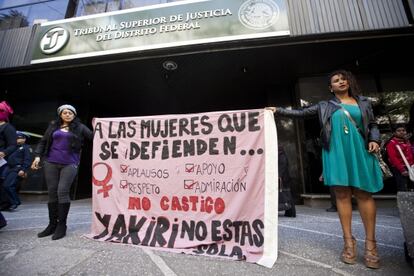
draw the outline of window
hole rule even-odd
[[[183,0],[124,0],[123,3],[122,9],[127,9],[132,8],[145,6],[152,5],[167,3],[181,1]]]
[[[154,5],[175,2],[183,0],[79,0],[79,2],[76,15],[79,16],[101,13],[119,10],[129,9],[139,7]]]
[[[0,30],[10,29],[29,26],[40,21],[51,21],[65,18],[66,11],[69,0],[5,0],[0,2]]]
[[[413,75],[409,73],[401,73],[397,75],[393,74],[384,74],[380,76],[379,81],[382,92],[377,94],[378,103],[374,110],[377,116],[377,120],[379,120],[380,129],[384,140],[391,136],[391,125],[398,123],[409,123],[408,130],[411,134],[414,130],[413,128],[414,122],[414,82]]]
[[[76,16],[81,16],[107,12],[119,10],[121,6],[121,0],[80,0],[78,4],[77,12]]]
[[[74,16],[82,16],[101,13],[146,6],[181,1],[183,0],[75,0],[0,0],[0,30],[4,30],[29,26],[44,21],[52,21]]]

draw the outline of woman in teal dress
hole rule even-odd
[[[323,171],[323,176],[325,185],[346,187],[351,186],[367,192],[374,193],[380,191],[383,186],[381,169],[378,164],[378,160],[373,154],[366,150],[365,142],[358,129],[362,129],[362,118],[360,110],[357,104],[340,104],[341,108],[334,112],[331,119],[332,123],[332,134],[330,144],[330,150],[322,149]],[[351,117],[352,121],[346,114],[346,110]]]
[[[293,117],[319,116],[321,131],[323,170],[324,184],[331,187],[335,190],[338,213],[343,232],[344,242],[344,248],[341,255],[341,260],[349,265],[357,262],[357,243],[352,234],[352,206],[351,202],[352,194],[356,199],[365,230],[365,246],[364,261],[366,266],[370,268],[379,268],[379,257],[377,251],[375,236],[376,212],[376,206],[371,194],[380,191],[383,187],[382,173],[378,161],[373,153],[379,150],[380,138],[378,127],[375,121],[370,101],[365,97],[359,95],[358,86],[352,73],[344,70],[337,70],[329,75],[328,87],[334,96],[331,100],[319,102],[318,104],[299,110],[290,110],[282,108],[273,108],[275,113],[280,116]]]

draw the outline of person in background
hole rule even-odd
[[[408,171],[401,155],[397,147],[398,145],[408,162],[410,166],[414,164],[414,160],[410,142],[407,138],[407,133],[405,124],[398,124],[393,127],[393,137],[389,141],[386,146],[387,156],[388,154],[388,160],[391,166],[392,173],[395,178],[397,186],[397,191],[408,191],[408,184],[409,182]]]
[[[349,264],[355,264],[357,260],[357,243],[352,234],[352,194],[356,197],[360,214],[365,228],[365,246],[364,261],[367,268],[380,268],[380,261],[375,240],[376,206],[371,194],[380,191],[383,187],[382,173],[378,161],[373,153],[379,151],[380,136],[369,99],[359,95],[359,88],[353,74],[344,70],[338,70],[331,73],[328,78],[328,87],[333,96],[332,100],[324,101],[301,110],[294,110],[271,107],[276,115],[280,116],[301,118],[311,116],[318,116],[322,130],[321,135],[324,184],[331,187],[335,190],[337,208],[343,234],[344,246],[341,256],[343,262]]]
[[[1,160],[0,175],[1,175],[5,167],[5,162],[10,154],[11,154],[15,151],[17,146],[16,141],[16,130],[13,125],[9,124],[9,117],[13,114],[13,110],[9,104],[5,100],[0,103],[0,162]],[[8,223],[0,211],[0,229],[6,226]],[[4,185],[0,185],[0,197],[6,196],[2,188]]]
[[[34,151],[35,157],[31,167],[35,170],[39,169],[41,157],[45,156],[44,165],[45,180],[48,188],[49,201],[48,199],[49,224],[42,232],[38,233],[38,237],[40,238],[52,235],[52,240],[62,239],[66,234],[67,225],[67,218],[70,207],[70,188],[78,172],[78,168],[80,161],[80,154],[84,139],[92,140],[93,136],[93,132],[78,119],[76,109],[71,105],[66,104],[61,106],[57,109],[58,118],[50,123],[42,138]]]
[[[325,210],[328,212],[337,212],[336,200],[335,191],[332,187],[329,188],[330,192],[330,200],[331,206]],[[324,178],[320,177],[320,181],[323,181],[323,179]]]
[[[336,199],[335,190],[333,186],[331,187],[329,187],[330,193],[330,200],[331,206],[325,210],[328,212],[337,212]],[[357,210],[357,203],[354,197],[352,197],[351,202],[352,206],[352,210]],[[319,178],[319,181],[323,182],[323,177],[322,174]]]
[[[29,146],[25,142],[28,137],[24,132],[16,131],[17,141],[17,150],[10,154],[8,158],[8,162],[5,166],[2,177],[3,179],[3,186],[6,193],[8,197],[9,210],[13,210],[17,208],[21,203],[20,199],[17,193],[17,186],[18,180],[27,176],[27,172],[30,167],[31,163],[31,151]]]
[[[329,187],[330,193],[330,200],[331,206],[325,210],[328,212],[337,212],[336,201],[335,191],[334,191],[333,187]],[[324,182],[323,175],[322,173],[319,177],[319,180],[320,182]]]
[[[294,200],[292,194],[291,190],[292,184],[292,180],[289,171],[289,164],[287,156],[285,151],[280,144],[278,147],[278,161],[279,183],[279,207],[283,206],[285,208],[279,208],[284,210],[285,212],[284,216],[289,217],[296,217],[296,209]]]

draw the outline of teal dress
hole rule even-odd
[[[341,186],[354,187],[372,193],[380,191],[383,187],[382,173],[377,159],[374,155],[368,152],[364,139],[355,126],[341,108],[332,114],[331,121],[332,129],[330,141],[330,151],[323,149],[322,155],[323,161],[323,175],[325,185],[332,186]],[[360,129],[363,127],[361,113],[359,107],[356,105],[341,104],[342,107],[348,111]]]

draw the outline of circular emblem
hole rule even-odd
[[[278,20],[279,14],[279,9],[278,5],[274,2],[270,0],[248,0],[242,4],[240,8],[238,13],[240,21],[245,27],[256,30],[260,30],[265,29],[271,26]]]
[[[69,33],[66,29],[59,27],[55,27],[51,29],[47,31],[47,32],[42,38],[40,42],[40,47],[41,51],[45,54],[52,54],[57,52],[63,48],[65,46],[69,39]]]

